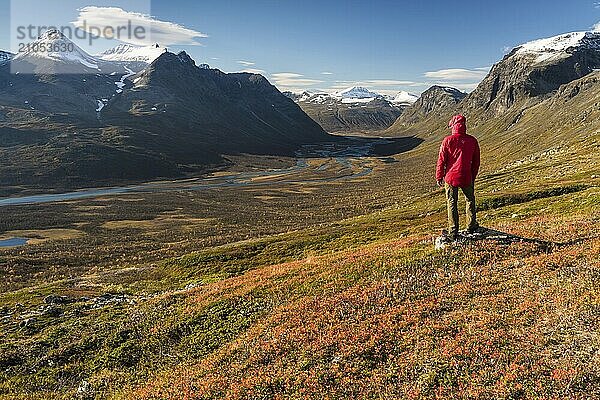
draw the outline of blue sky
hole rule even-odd
[[[39,24],[44,19],[49,24],[67,23],[77,19],[79,9],[85,6],[118,6],[126,10],[152,14],[155,19],[174,23],[207,36],[193,39],[201,45],[170,45],[171,50],[187,50],[197,62],[204,62],[228,72],[246,70],[260,72],[282,90],[333,90],[359,84],[387,94],[405,90],[418,94],[434,83],[451,85],[466,90],[472,89],[491,65],[500,59],[508,49],[526,41],[572,31],[589,30],[600,20],[600,9],[597,1],[583,0],[483,1],[465,0],[457,2],[431,0],[413,1],[374,0],[370,1],[262,0],[221,0],[217,1],[161,0],[148,1],[130,0],[115,1],[79,0],[45,1],[43,7],[29,7],[30,13],[26,15]],[[11,48],[10,1],[0,0],[1,35],[0,49]],[[102,50],[117,44],[113,41],[101,41],[93,50]],[[23,9],[24,0],[14,0]]]

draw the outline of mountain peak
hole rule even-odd
[[[26,51],[21,52],[12,59],[17,62],[26,61],[35,66],[42,67],[49,62],[55,65],[69,66],[68,68],[58,67],[63,72],[82,72],[92,70],[100,70],[98,59],[88,54],[57,29],[50,29],[39,36],[39,38],[30,45],[26,47]]]
[[[448,86],[434,85],[425,92],[433,92],[435,91],[440,93],[444,93],[450,95],[455,98],[461,100],[468,95],[456,88]]]
[[[356,87],[351,87],[338,92],[333,96],[342,100],[343,103],[368,103],[374,100],[380,98],[384,98],[381,94],[373,92],[368,89],[364,87],[358,86],[354,86]]]
[[[196,64],[189,54],[184,51],[181,51],[181,52],[177,54],[177,58],[183,63],[190,64],[195,66]]]
[[[56,29],[50,29],[38,36],[38,40],[47,41],[62,40],[66,40],[70,42],[70,41],[60,30]]]
[[[414,124],[427,118],[439,116],[444,114],[456,107],[467,95],[467,94],[455,88],[443,86],[434,85],[422,93],[418,100],[405,110],[391,129],[399,129]]]
[[[364,87],[358,86],[354,86],[337,92],[337,97],[348,98],[363,99],[368,98],[372,98],[381,97],[381,95],[377,93],[373,92],[368,89]]]
[[[177,54],[167,51],[165,51],[158,56],[151,64],[151,65],[155,67],[163,65],[181,64],[194,66],[195,68],[196,64],[195,62],[184,50]]]

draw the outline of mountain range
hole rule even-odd
[[[73,51],[48,53],[26,52],[15,55],[3,51],[0,58],[0,153],[7,162],[0,166],[0,181],[4,187],[75,187],[186,176],[227,164],[227,155],[241,153],[291,155],[303,144],[334,140],[325,132],[382,132],[387,135],[438,139],[447,134],[447,123],[452,114],[465,113],[470,128],[482,136],[483,143],[493,148],[508,140],[522,140],[521,153],[543,147],[549,141],[538,135],[536,140],[524,139],[520,132],[530,131],[533,119],[540,126],[546,126],[562,113],[556,108],[567,96],[572,116],[591,114],[589,95],[597,84],[593,78],[600,67],[600,32],[575,32],[526,43],[514,49],[495,65],[475,90],[469,95],[451,87],[433,86],[418,97],[403,92],[391,98],[362,87],[353,87],[335,93],[311,92],[282,94],[261,75],[241,73],[227,74],[203,64],[199,66],[185,53],[174,54],[158,44],[142,48],[124,45],[95,56],[86,53],[57,31],[50,31],[40,37],[38,43],[73,45]],[[588,121],[588,132],[596,122]]]
[[[294,100],[308,115],[322,126],[327,132],[336,133],[349,133],[375,131],[385,129],[391,126],[407,107],[416,101],[418,97],[406,92],[401,92],[393,97],[386,96],[359,86],[349,88],[333,93],[306,91],[300,94],[285,92],[284,94]]]
[[[4,188],[17,187],[69,188],[164,178],[183,177],[190,173],[200,173],[228,163],[226,155],[249,153],[276,155],[292,155],[303,144],[332,139],[292,101],[283,95],[262,76],[244,73],[226,74],[203,65],[199,68],[185,52],[174,54],[159,46],[140,48],[122,46],[97,56],[91,56],[75,45],[59,31],[47,31],[31,49],[40,49],[39,43],[49,44],[54,49],[69,48],[73,50],[50,52],[23,52],[0,66],[0,153],[4,162],[0,169],[0,182]]]

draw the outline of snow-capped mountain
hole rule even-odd
[[[168,50],[159,45],[143,47],[138,47],[127,45],[120,45],[97,56],[90,55],[58,30],[49,30],[43,34],[35,41],[25,47],[25,51],[21,52],[13,58],[13,68],[14,72],[29,73],[70,74],[108,74],[119,75],[139,72]]]
[[[322,92],[304,91],[303,93],[296,95],[295,101],[300,102],[306,102],[320,104],[331,101],[335,101],[335,97],[330,93]]]
[[[569,57],[575,50],[584,48],[590,50],[600,51],[600,32],[573,32],[552,37],[532,41],[521,45],[514,49],[512,53],[516,56],[520,56],[531,57],[536,64],[555,61]]]
[[[306,102],[318,104],[323,104],[329,102],[341,102],[344,104],[365,104],[377,99],[384,98],[384,96],[380,94],[363,87],[351,87],[334,93],[310,91],[305,91],[300,94],[286,93],[287,96],[298,102]]]
[[[0,64],[3,64],[11,60],[14,56],[14,54],[0,50]]]
[[[513,106],[522,107],[526,104],[538,102],[541,98],[557,90],[563,85],[583,77],[600,68],[600,32],[572,32],[529,42],[516,47],[499,62],[493,66],[488,75],[470,95],[466,100],[464,105],[466,109],[479,110],[484,109],[488,117],[494,117],[508,112]]]
[[[369,103],[377,99],[384,99],[393,105],[398,106],[406,106],[414,103],[418,100],[419,96],[403,91],[394,96],[386,96],[363,87],[352,87],[338,92],[332,93],[312,91],[305,91],[298,94],[289,92],[283,93],[287,96],[298,102],[308,102],[318,104],[322,104],[334,101],[340,101],[344,104],[364,104]]]
[[[323,127],[327,132],[358,132],[380,130],[389,127],[398,117],[407,104],[393,104],[391,100],[380,94],[369,90],[363,87],[353,87],[334,93],[307,91],[297,94],[289,92],[283,94],[295,101],[306,113]]]
[[[102,53],[97,55],[97,57],[103,60],[108,61],[133,62],[142,62],[147,64],[151,63],[161,55],[169,50],[159,44],[155,44],[148,46],[141,47],[128,44],[121,44]]]
[[[414,104],[419,98],[420,97],[405,91],[401,91],[394,97],[391,100],[392,103],[397,105],[402,104]]]
[[[334,94],[334,97],[342,99],[342,102],[346,104],[357,103],[367,103],[379,98],[383,97],[380,93],[373,92],[366,88],[356,86],[358,87],[351,87],[344,90],[338,92]]]
[[[58,30],[49,30],[43,34],[35,41],[28,45],[25,50],[14,57],[14,62],[26,61],[31,64],[41,66],[49,62],[63,64],[63,72],[77,72],[83,69],[101,71],[99,60],[87,53],[74,43]]]

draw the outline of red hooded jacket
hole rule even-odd
[[[466,134],[466,121],[465,117],[461,115],[457,115],[451,120],[449,125],[452,129],[452,135],[445,138],[441,145],[436,173],[436,178],[438,182],[443,180],[451,186],[464,188],[473,185],[479,171],[480,163],[480,148],[476,138]]]

